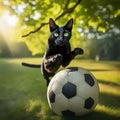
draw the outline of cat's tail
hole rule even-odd
[[[40,65],[36,64],[31,64],[22,62],[21,64],[24,66],[34,68],[40,68],[42,66],[39,64]]]

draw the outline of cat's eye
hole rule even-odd
[[[54,33],[54,36],[57,37],[60,35],[58,33]]]
[[[69,34],[67,32],[63,34],[65,35],[63,36],[68,37]]]

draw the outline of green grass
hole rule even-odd
[[[40,63],[42,59],[32,59],[28,58],[30,59],[0,59],[0,120],[119,120],[120,118],[120,66],[120,62],[108,62],[110,61],[104,62],[99,62],[87,60],[75,60],[69,65],[72,66],[78,66],[83,67],[90,70],[94,74],[97,79],[99,83],[100,91],[100,98],[99,103],[95,109],[91,114],[81,117],[68,118],[60,116],[58,116],[51,111],[49,107],[47,102],[46,93],[47,89],[45,85],[45,81],[42,76],[39,69],[34,69],[23,67],[19,64],[23,61],[34,63]]]

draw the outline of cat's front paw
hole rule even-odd
[[[76,55],[81,54],[85,53],[84,52],[83,49],[79,48],[75,48],[74,52],[75,52]]]
[[[64,57],[60,54],[56,54],[53,58],[53,62],[56,61],[61,62],[63,58]]]

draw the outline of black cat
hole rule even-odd
[[[64,67],[66,67],[70,63],[72,59],[74,59],[75,56],[79,54],[83,54],[83,50],[80,48],[76,48],[72,51],[71,52],[71,47],[69,41],[72,35],[72,33],[73,19],[71,19],[67,22],[65,26],[59,27],[51,17],[49,20],[50,34],[51,32],[49,39],[48,38],[48,43],[46,51],[44,55],[42,64],[40,65],[35,65],[26,63],[22,63],[22,65],[30,67],[35,67],[40,68],[41,66],[41,72],[46,80],[47,84],[48,87],[49,81],[50,83],[49,77],[53,76],[58,69],[61,65]]]

